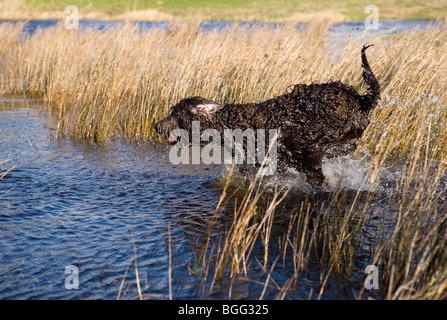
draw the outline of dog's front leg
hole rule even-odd
[[[310,184],[314,186],[318,186],[322,185],[325,179],[322,168],[322,164],[323,160],[324,152],[320,152],[319,150],[314,150],[310,149],[303,152],[302,167],[303,171],[306,175],[307,181]]]

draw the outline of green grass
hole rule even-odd
[[[379,8],[379,19],[385,20],[392,19],[445,19],[447,15],[447,1],[439,0],[431,1],[405,0],[379,0],[372,2],[368,0],[345,0],[341,1],[321,0],[283,0],[279,1],[269,0],[262,1],[258,0],[234,0],[226,1],[192,0],[181,1],[177,0],[119,0],[115,1],[95,0],[82,0],[66,2],[68,0],[21,0],[21,7],[34,8],[43,13],[43,17],[48,17],[51,13],[60,15],[68,4],[76,5],[80,9],[80,13],[86,13],[96,12],[98,17],[106,19],[123,18],[122,14],[135,11],[143,11],[149,9],[155,10],[160,13],[159,17],[163,20],[228,20],[289,21],[319,21],[323,20],[338,21],[363,21],[369,14],[364,12],[366,6],[373,4]],[[11,0],[0,0],[0,7],[2,3],[12,2]],[[16,17],[20,16],[20,11],[12,16]],[[154,19],[154,15],[149,15],[147,19]],[[144,19],[144,15],[139,15],[140,19]],[[26,19],[26,10],[23,10]],[[135,21],[137,18],[128,18]]]

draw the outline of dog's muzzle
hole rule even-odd
[[[174,120],[173,117],[169,116],[166,118],[161,120],[153,125],[153,127],[157,133],[166,138],[167,138],[168,143],[169,145],[173,145],[177,143],[180,139],[178,137],[174,138],[170,138],[170,131],[178,127],[175,122],[175,118]]]

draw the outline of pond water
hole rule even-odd
[[[148,298],[168,298],[169,289],[169,256],[171,256],[173,295],[175,299],[228,298],[228,289],[224,283],[211,292],[202,293],[202,279],[190,274],[198,252],[197,243],[202,241],[221,194],[222,186],[219,182],[224,172],[222,166],[182,165],[173,166],[169,161],[167,146],[156,143],[143,145],[115,142],[99,146],[62,139],[51,138],[51,120],[45,112],[41,101],[18,98],[1,98],[0,103],[0,159],[12,159],[0,168],[4,170],[17,164],[0,182],[0,299],[116,299],[127,268],[128,272],[123,283],[130,288],[124,298],[136,297],[135,272],[132,262],[136,253],[141,285]],[[241,298],[253,298],[259,296],[264,286],[242,281],[231,289]],[[75,265],[79,272],[79,290],[67,290],[65,286],[65,267]],[[293,294],[296,298],[307,298],[310,287],[306,286],[304,291]],[[259,279],[261,270],[255,267],[249,277]],[[360,177],[363,169],[350,172]],[[287,273],[275,277],[285,280]],[[231,223],[223,221],[227,229]]]
[[[17,166],[0,180],[0,299],[128,299],[137,297],[136,274],[134,260],[136,256],[141,289],[145,298],[165,299],[169,297],[169,283],[172,282],[172,298],[177,299],[194,299],[229,298],[229,283],[217,283],[211,291],[203,289],[203,278],[194,274],[192,270],[201,244],[222,192],[221,179],[225,169],[220,166],[172,165],[168,158],[168,147],[159,143],[135,144],[118,141],[99,146],[56,138],[52,136],[53,121],[46,112],[42,101],[15,97],[2,97],[0,101],[0,161],[10,159],[7,163],[0,165],[0,171]],[[362,185],[368,173],[367,166],[356,166],[348,158],[325,163],[325,172],[335,184],[340,175],[347,172],[345,183],[354,190],[368,187]],[[237,279],[231,285],[232,297],[242,299],[257,299],[264,290],[265,275],[260,267],[252,266],[246,279]],[[320,289],[317,280],[314,285],[304,276],[286,298],[305,299]],[[329,281],[323,298],[352,298],[351,288],[339,286]],[[79,290],[70,290],[65,286],[67,266],[77,266],[79,274]],[[293,270],[286,264],[272,275],[279,282],[285,282]],[[345,35],[360,25],[355,23],[335,25],[331,31]],[[38,27],[54,25],[58,21],[30,21],[28,29],[31,33]],[[81,25],[109,26],[111,22],[81,21]],[[425,22],[416,21],[411,24],[400,22],[404,32]],[[307,278],[319,279],[318,267],[308,269]],[[279,290],[267,290],[263,298],[275,298]],[[230,219],[220,221],[220,230],[229,229]],[[365,275],[360,272],[352,277],[361,279]],[[253,252],[257,255],[262,261],[262,252]],[[377,189],[387,195],[382,185]],[[216,28],[220,24],[207,22]]]
[[[168,225],[172,224],[171,231],[173,264],[176,270],[183,270],[182,274],[173,273],[174,278],[181,279],[174,291],[181,297],[196,297],[193,277],[191,283],[181,280],[187,277],[187,266],[191,259],[188,249],[188,241],[182,230],[188,228],[188,221],[195,222],[213,213],[220,190],[209,186],[220,172],[209,167],[204,168],[200,166],[172,167],[165,157],[167,151],[159,145],[139,146],[114,143],[101,147],[74,143],[68,140],[51,140],[48,125],[48,116],[41,111],[39,102],[2,99],[0,103],[0,159],[12,159],[10,163],[19,165],[1,180],[0,239],[1,254],[0,271],[0,297],[11,299],[70,299],[79,297],[85,299],[116,299],[117,295],[115,280],[121,281],[127,267],[134,257],[133,244],[137,247],[138,266],[141,271],[140,277],[150,286],[152,294],[166,295],[168,267]],[[79,266],[80,291],[66,290],[64,286],[65,268],[69,265]]]

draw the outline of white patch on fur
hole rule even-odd
[[[207,104],[201,104],[197,106],[193,109],[193,113],[200,115],[208,116],[214,113],[223,107],[219,104],[213,103],[209,103]]]

